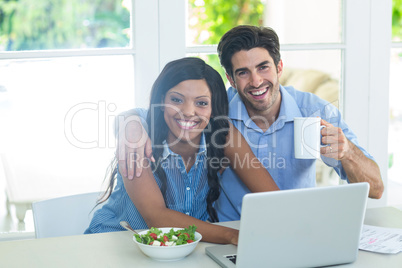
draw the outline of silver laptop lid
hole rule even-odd
[[[245,195],[243,200],[237,256],[237,267],[311,267],[347,263],[355,261],[366,207],[369,187],[369,183],[356,183],[346,185],[281,191],[249,194]]]

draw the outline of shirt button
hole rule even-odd
[[[191,213],[187,212],[184,214],[188,215]]]
[[[190,190],[190,187],[187,187],[186,190]]]

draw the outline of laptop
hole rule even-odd
[[[243,199],[241,214],[238,246],[230,245],[221,245],[206,247],[206,254],[223,267],[312,267],[341,264],[354,262],[357,257],[359,243],[366,207],[369,188],[369,183],[355,183],[345,185],[278,191],[274,192],[254,193],[246,194]]]

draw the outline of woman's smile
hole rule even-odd
[[[189,120],[176,119],[177,124],[178,122],[179,127],[180,127],[185,130],[187,130],[195,128],[196,125],[199,124],[199,121]]]

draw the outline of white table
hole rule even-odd
[[[215,267],[219,267],[216,263],[205,254],[205,247],[213,244],[201,242],[193,253],[187,257],[179,261],[173,262],[161,262],[155,261],[145,256],[133,242],[131,233],[125,231],[120,232],[53,238],[0,242],[0,267],[38,267],[42,268],[49,267],[124,267],[172,267],[176,268],[185,267],[200,267],[204,268]],[[391,268],[402,267],[402,253],[395,255],[385,255],[363,251],[359,251],[357,261],[351,264],[336,266],[339,267],[351,267],[372,268],[384,267]],[[391,207],[367,209],[365,224],[396,228],[402,228],[402,211]],[[239,222],[227,222],[222,225],[234,227],[238,226]]]

